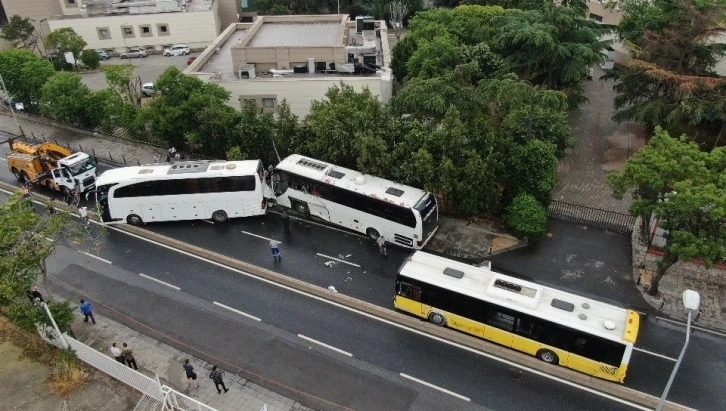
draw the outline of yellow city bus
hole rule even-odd
[[[489,267],[477,267],[417,251],[400,268],[396,281],[394,305],[397,309],[427,319],[437,325],[449,327],[534,356],[545,362],[559,365],[606,380],[623,382],[639,329],[639,316],[637,312],[494,272]]]

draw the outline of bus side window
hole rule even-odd
[[[421,301],[421,288],[418,286],[403,282],[399,283],[399,294],[405,297],[412,299],[416,301]]]
[[[516,328],[516,333],[533,340],[539,341],[541,335],[542,325],[535,319],[528,317],[523,316],[518,318]]]
[[[286,192],[290,185],[290,180],[289,176],[286,172],[282,171],[278,171],[277,175],[278,175],[279,179],[275,185],[275,194],[279,196]]]

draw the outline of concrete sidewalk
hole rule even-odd
[[[79,312],[72,327],[76,339],[111,357],[110,348],[115,341],[120,348],[126,342],[133,351],[140,372],[152,378],[156,375],[165,384],[209,406],[221,411],[259,411],[266,403],[268,411],[305,411],[310,409],[291,399],[278,394],[234,374],[222,371],[224,382],[229,391],[219,394],[209,376],[213,364],[208,363],[136,331],[117,322],[102,316],[96,316],[97,324],[83,323],[82,316]],[[185,359],[189,359],[198,375],[198,387],[185,392],[187,381],[182,366]]]
[[[166,150],[155,146],[123,138],[102,134],[98,134],[85,130],[59,124],[47,119],[18,115],[17,119],[26,136],[42,140],[56,140],[61,144],[69,147],[73,150],[82,151],[96,156],[100,159],[109,159],[116,164],[134,166],[140,164],[150,164],[154,162],[154,156],[158,154],[165,158]],[[437,233],[427,246],[425,250],[462,259],[478,262],[492,255],[527,245],[512,236],[501,233],[501,230],[483,221],[469,221],[441,216],[440,227]],[[0,131],[19,135],[18,127],[9,112],[0,109]]]

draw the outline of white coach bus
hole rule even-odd
[[[294,209],[302,214],[315,216],[334,224],[363,233],[374,239],[383,234],[388,242],[407,248],[422,249],[438,228],[438,210],[435,196],[431,193],[418,189],[299,155],[291,155],[280,162],[275,169],[275,195],[279,205]]]
[[[267,206],[264,194],[263,169],[261,161],[257,160],[247,161],[208,161],[178,162],[170,164],[158,164],[111,169],[103,173],[97,180],[96,198],[103,222],[109,224],[126,222],[135,226],[150,222],[207,219],[211,219],[216,222],[224,222],[229,218],[244,217],[265,214]]]

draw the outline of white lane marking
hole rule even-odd
[[[83,254],[101,261],[106,263],[108,264],[112,264],[112,262],[108,260],[102,258],[98,256],[88,253],[89,252],[79,251]]]
[[[257,317],[244,312],[233,308],[218,302],[214,301],[213,304],[226,309],[228,310],[257,321],[261,321],[261,319]]]
[[[674,358],[670,357],[660,354],[646,350],[635,347],[633,347],[634,350],[642,352],[648,354],[658,357],[663,358],[674,362],[677,360]]]
[[[400,373],[401,376],[429,387],[440,391],[469,402],[472,401],[468,397],[461,395],[425,381],[416,378],[403,373]]]
[[[350,265],[356,267],[360,268],[361,266],[357,264],[353,263],[340,259],[330,256],[319,253],[316,253],[317,256],[319,256],[334,260],[342,263]]]
[[[297,334],[300,338],[314,343],[329,349],[350,357],[354,356],[350,353],[345,351],[329,345],[301,334]]]
[[[301,218],[294,216],[290,216],[290,218],[296,220],[314,225],[328,229],[350,235],[352,235],[364,238],[369,238],[366,235],[359,233],[338,228],[334,227],[307,219]],[[268,210],[268,213],[274,214],[281,215],[282,213],[272,210]]]
[[[7,159],[5,158],[0,157],[0,160],[7,162]]]
[[[140,276],[147,279],[151,280],[166,286],[174,289],[178,291],[180,290],[180,287],[178,287],[174,285],[145,274],[141,273],[139,273]]]
[[[697,326],[692,323],[690,328],[694,328],[699,330],[705,332],[717,335],[724,337],[726,337],[726,334],[718,332],[708,329]],[[688,324],[682,322],[662,317],[656,317],[657,320],[661,320],[680,325],[686,327],[687,325]]]
[[[273,239],[259,235],[245,231],[240,231],[243,233],[252,236],[270,241]],[[281,245],[283,243],[279,241],[278,241]]]
[[[281,288],[330,305],[349,311],[376,321],[402,329],[419,335],[475,354],[528,372],[572,387],[644,411],[651,411],[653,410],[634,403],[596,390],[532,368],[475,349],[470,347],[399,324],[333,301],[287,286],[217,262],[158,242],[144,237],[109,226],[108,228],[119,232],[193,258],[277,287]]]
[[[216,224],[212,221],[204,220],[200,220],[200,221],[211,224]]]

